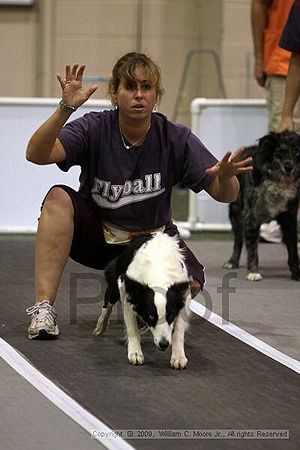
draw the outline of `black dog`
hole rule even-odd
[[[300,280],[299,258],[297,248],[297,213],[299,204],[300,180],[300,136],[294,132],[286,131],[282,133],[271,133],[263,137],[258,141],[258,145],[245,148],[243,156],[253,156],[253,171],[239,176],[240,188],[238,199],[229,205],[229,215],[234,235],[234,245],[232,257],[222,267],[231,269],[239,267],[239,261],[243,245],[244,237],[248,254],[247,267],[248,271],[247,280],[256,281],[262,279],[258,265],[258,246],[260,225],[275,219],[281,225],[282,239],[288,250],[288,262],[292,279]]]

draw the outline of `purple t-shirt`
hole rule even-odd
[[[171,218],[171,195],[172,187],[178,183],[190,188],[197,193],[206,187],[213,178],[204,172],[218,161],[205,147],[201,142],[187,127],[168,121],[166,117],[159,113],[152,113],[151,127],[142,145],[126,150],[122,142],[119,128],[118,111],[109,110],[101,112],[91,112],[65,125],[59,134],[59,138],[66,150],[66,160],[58,164],[61,170],[68,171],[71,166],[81,165],[80,186],[79,192],[84,196],[92,198],[98,212],[102,219],[128,230],[136,231],[158,228],[168,223]]]
[[[279,44],[279,46],[291,52],[295,52],[300,53],[300,0],[295,0],[290,11],[287,22],[284,28]]]

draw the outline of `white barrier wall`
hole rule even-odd
[[[268,132],[268,118],[265,100],[261,100],[239,99],[235,100],[225,99],[212,99],[196,98],[191,104],[192,130],[200,139],[209,150],[219,159],[229,150],[233,151],[242,146],[254,145],[257,140]],[[230,225],[228,215],[228,205],[221,203],[215,201],[204,191],[196,195],[190,191],[189,198],[189,210],[188,227],[192,230],[200,229],[223,230],[230,229]]]
[[[0,232],[35,232],[37,227],[37,220],[39,216],[41,202],[51,186],[58,183],[68,184],[76,189],[78,188],[79,167],[74,167],[67,173],[63,173],[56,165],[44,166],[38,166],[27,161],[25,157],[25,151],[29,138],[42,122],[53,113],[61,99],[50,98],[0,98],[0,164],[1,168],[0,185]],[[102,110],[112,108],[109,100],[90,100],[71,115],[71,120],[91,110]]]
[[[30,163],[25,158],[25,151],[29,138],[37,128],[55,109],[60,99],[34,98],[0,98],[0,162],[1,166],[0,187],[0,232],[36,232],[41,202],[51,186],[60,183],[67,184],[78,189],[79,167],[74,167],[67,173],[61,172],[56,165],[40,166]],[[241,146],[254,144],[256,140],[267,132],[267,114],[265,100],[230,100],[208,99],[198,98],[191,103],[192,130],[212,152],[219,160],[227,150],[234,150]],[[190,192],[188,227],[192,229],[226,229],[230,228],[228,217],[228,205],[219,203],[210,198],[205,192],[196,195]],[[108,100],[90,100],[71,116],[71,120],[82,115],[88,111],[110,109],[111,105]]]

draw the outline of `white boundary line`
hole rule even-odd
[[[209,310],[203,305],[194,300],[191,300],[190,305],[190,309],[196,314],[201,317],[203,317],[209,322],[221,329],[225,332],[231,335],[269,357],[287,367],[300,374],[300,362],[297,360],[277,350],[240,328],[230,322],[223,322],[223,318]]]
[[[4,340],[0,337],[0,357],[7,363],[41,393],[91,435],[93,431],[103,432],[108,433],[112,431],[110,428],[90,413],[43,375],[35,368],[18,352]],[[99,441],[104,447],[110,450],[134,450],[134,448],[124,440],[119,437],[111,439],[106,439],[96,436],[95,440]]]

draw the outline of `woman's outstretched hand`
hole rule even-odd
[[[212,182],[207,186],[206,191],[215,199],[222,202],[230,203],[236,200],[239,192],[239,183],[236,175],[244,172],[248,172],[253,169],[252,162],[252,157],[240,158],[245,148],[239,148],[233,155],[231,152],[227,152],[220,161],[210,168],[206,169],[206,173],[214,176]]]
[[[57,78],[61,86],[62,90],[62,99],[64,103],[70,106],[73,106],[77,108],[87,101],[92,94],[96,91],[98,86],[94,85],[90,86],[87,90],[83,90],[82,83],[82,79],[84,71],[85,71],[86,65],[75,64],[74,66],[66,65],[65,77],[57,73]]]
[[[245,159],[241,159],[241,156],[245,148],[239,148],[233,155],[232,152],[227,152],[220,161],[210,168],[206,169],[206,173],[211,175],[218,176],[220,180],[230,179],[232,177],[244,172],[248,172],[253,170],[252,161],[252,157],[246,157]]]

